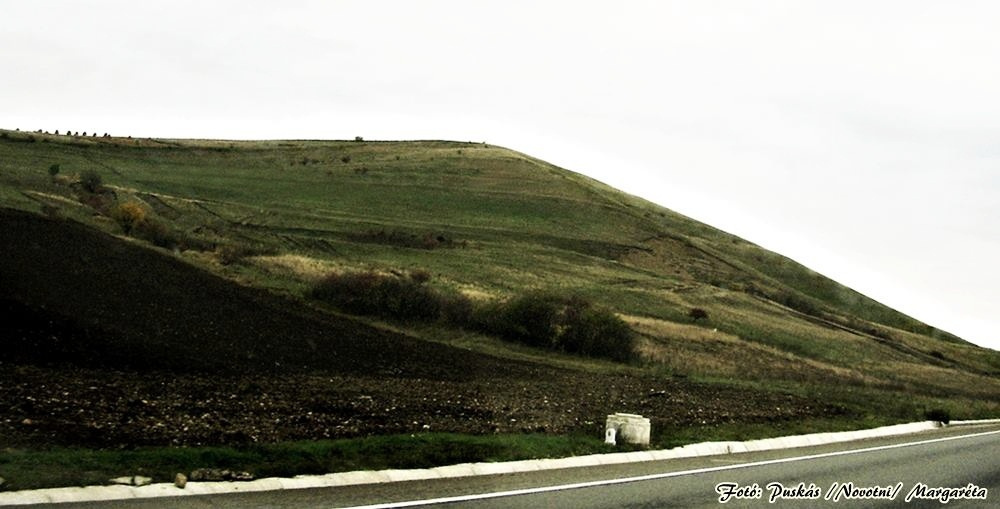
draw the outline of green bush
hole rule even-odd
[[[346,312],[363,315],[372,315],[401,320],[442,321],[454,326],[480,331],[534,347],[624,362],[635,360],[635,338],[630,328],[612,312],[594,306],[586,299],[541,293],[531,293],[504,301],[475,304],[462,294],[455,292],[440,292],[425,284],[430,278],[429,272],[415,271],[407,277],[368,272],[331,273],[313,286],[309,293],[310,298],[324,301]]]
[[[131,231],[132,236],[145,240],[159,247],[170,249],[176,248],[181,244],[181,240],[175,232],[171,230],[161,222],[151,218],[146,218],[145,220],[136,224]]]
[[[441,317],[444,298],[433,289],[412,279],[380,274],[368,270],[368,272],[333,274],[327,276],[314,286],[311,292],[312,297],[329,303],[345,311],[358,314],[384,316],[389,318],[402,319],[436,320]]]
[[[242,242],[234,242],[215,246],[214,250],[217,258],[222,265],[241,264],[247,257],[271,254],[275,253],[274,249],[269,249],[261,245],[253,245]]]
[[[924,414],[925,418],[928,420],[939,422],[943,424],[947,424],[951,421],[950,413],[948,410],[940,408],[936,408],[926,411]]]
[[[446,293],[441,295],[441,318],[446,322],[453,325],[465,328],[471,328],[474,322],[473,316],[475,312],[475,307],[470,299],[463,295],[458,293]]]
[[[91,193],[96,193],[102,189],[103,185],[103,181],[100,175],[94,170],[85,170],[80,177],[80,184],[85,190]]]
[[[60,171],[60,165],[58,164],[53,164],[48,167],[48,172],[51,177],[55,177]]]
[[[625,362],[633,361],[635,357],[633,333],[625,322],[610,312],[593,308],[589,306],[578,311],[563,331],[558,343],[565,351],[593,357],[605,358]]]
[[[693,308],[689,310],[688,315],[691,318],[696,321],[708,318],[708,313],[704,309],[698,308]]]
[[[428,282],[432,279],[432,275],[429,271],[422,269],[417,269],[410,272],[409,276],[411,280],[418,284],[424,284]]]
[[[100,214],[106,216],[110,216],[114,211],[115,201],[109,196],[105,194],[86,193],[79,196],[79,201],[83,204],[90,207]]]
[[[635,359],[634,338],[631,330],[623,321],[610,311],[595,307],[586,299],[539,293],[531,293],[502,303],[485,305],[474,314],[475,325],[484,331],[532,346],[588,356],[605,358],[628,363]]]
[[[530,294],[521,297],[515,298],[501,305],[489,327],[496,333],[511,339],[533,346],[547,348],[555,348],[559,321],[559,304],[556,297],[539,294]]]

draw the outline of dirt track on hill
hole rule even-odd
[[[228,282],[162,253],[131,244],[79,224],[0,209],[0,408],[0,447],[64,445],[101,446],[232,444],[433,431],[480,433],[585,431],[600,436],[605,414],[622,410],[651,416],[655,430],[670,425],[708,425],[732,421],[769,422],[841,414],[842,409],[794,396],[698,384],[683,380],[572,371],[504,359],[418,340],[312,310],[296,301]]]

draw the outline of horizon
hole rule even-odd
[[[498,7],[439,1],[382,8],[363,2],[313,3],[218,2],[207,5],[185,2],[10,4],[0,25],[0,41],[13,50],[0,56],[0,64],[12,71],[0,86],[4,127],[28,132],[69,128],[139,138],[260,140],[287,139],[320,140],[363,138],[367,141],[430,139],[484,142],[521,152],[587,176],[777,252],[890,307],[975,344],[999,351],[1000,259],[1000,179],[997,149],[1000,73],[992,64],[1000,54],[1000,8],[987,2],[951,6],[906,2],[845,3],[771,2],[756,5],[629,2],[610,8],[599,3],[515,3]]]

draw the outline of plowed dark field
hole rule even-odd
[[[408,432],[426,430],[477,433],[536,431],[559,433],[584,429],[599,436],[605,414],[619,410],[652,416],[654,427],[730,422],[769,422],[840,414],[840,408],[794,396],[700,384],[678,379],[589,373],[509,360],[414,339],[309,308],[301,302],[224,280],[165,254],[136,245],[79,224],[10,210],[0,212],[0,447],[64,445],[107,447],[182,444],[232,444]]]

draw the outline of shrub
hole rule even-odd
[[[133,236],[143,239],[159,247],[170,249],[176,248],[180,243],[178,236],[165,225],[161,222],[151,218],[147,219],[135,225],[132,232]]]
[[[465,328],[473,327],[474,319],[475,307],[470,299],[463,295],[458,293],[446,293],[441,295],[441,318],[446,322],[453,325]]]
[[[80,181],[81,186],[87,191],[91,193],[97,193],[102,189],[103,185],[102,177],[96,171],[91,169],[92,170],[86,170],[81,174]]]
[[[951,420],[949,411],[945,409],[937,408],[926,411],[924,414],[925,418],[928,420],[939,422],[943,424],[948,424]]]
[[[131,234],[139,224],[147,221],[147,211],[141,204],[135,201],[129,201],[116,206],[112,211],[111,216],[119,225],[126,234]]]
[[[429,271],[421,269],[417,269],[412,271],[411,271],[409,275],[410,279],[418,284],[424,284],[428,282],[432,279],[432,275]]]
[[[309,297],[327,302],[344,311],[356,314],[381,316],[395,319],[431,321],[442,320],[451,325],[477,330],[535,347],[625,362],[635,359],[634,336],[630,328],[612,312],[596,307],[582,298],[539,293],[532,293],[501,302],[493,302],[476,305],[466,297],[456,292],[442,293],[425,285],[431,275],[422,276],[420,271],[413,272],[407,277],[369,272],[331,273],[312,287]]]
[[[541,294],[530,294],[521,297],[515,298],[502,305],[496,314],[496,319],[489,326],[493,332],[514,340],[533,346],[548,348],[555,348],[556,342],[559,309],[557,298]]]
[[[114,201],[109,196],[104,194],[87,193],[80,196],[79,200],[81,203],[90,207],[100,214],[106,216],[110,216],[113,210]]]
[[[443,297],[433,289],[413,280],[368,271],[368,272],[333,274],[327,276],[314,286],[310,294],[314,298],[328,302],[341,309],[352,313],[368,315],[377,315],[397,319],[438,320],[442,315]]]
[[[625,362],[634,360],[634,337],[630,328],[618,317],[610,311],[595,307],[587,300],[577,297],[569,297],[540,293],[531,293],[502,303],[486,305],[474,314],[474,320],[479,328],[506,338],[532,346]]]
[[[55,177],[60,171],[60,165],[58,164],[51,164],[48,169],[48,173],[51,177]]]
[[[568,316],[567,324],[558,341],[562,349],[568,352],[626,362],[634,360],[634,340],[631,329],[622,320],[612,313],[587,306],[575,309],[572,316]]]
[[[254,246],[243,243],[233,243],[216,246],[215,251],[217,258],[221,264],[226,265],[240,263],[247,257],[274,253],[273,251],[260,246]]]
[[[693,308],[689,310],[688,315],[691,318],[696,321],[708,318],[708,313],[704,309],[698,308]]]

